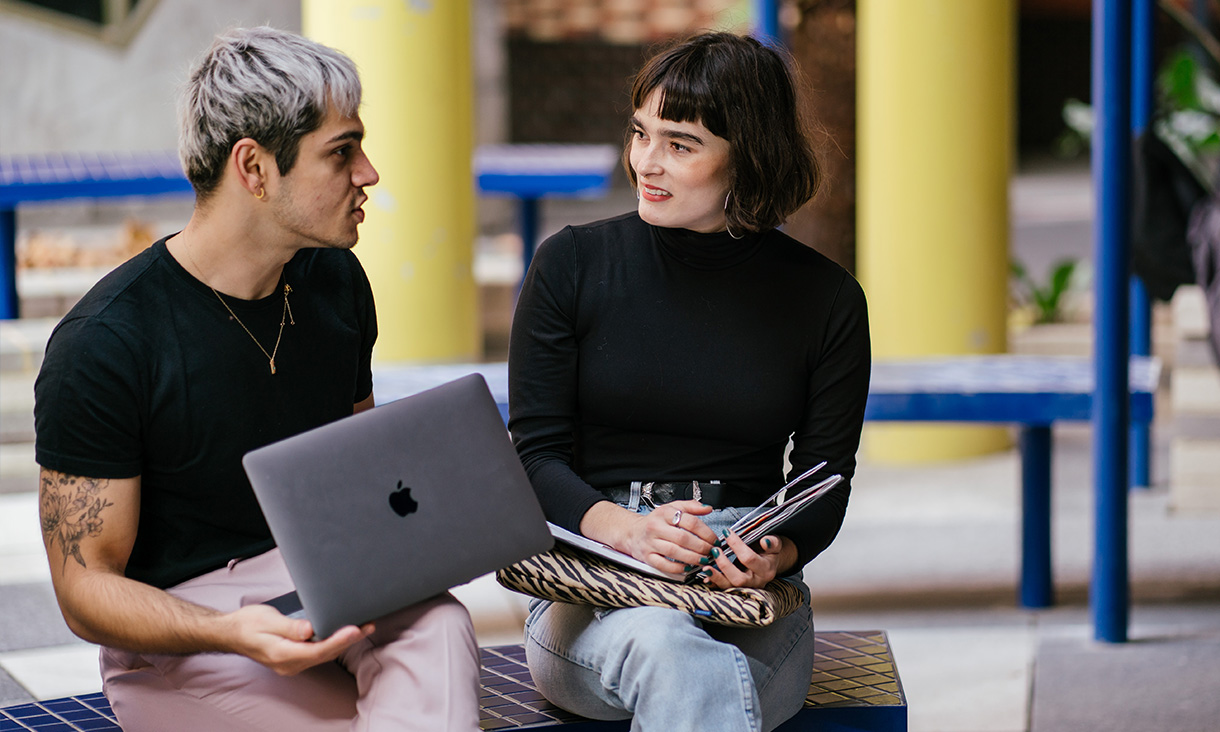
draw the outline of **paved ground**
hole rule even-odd
[[[1104,644],[1094,641],[1087,596],[1092,550],[1092,494],[1090,437],[1087,425],[1056,429],[1054,476],[1054,550],[1059,606],[1045,611],[1023,611],[1014,606],[1019,530],[1018,461],[1015,452],[911,469],[862,462],[846,524],[836,543],[805,572],[814,593],[817,625],[826,629],[887,629],[910,704],[910,728],[916,732],[997,732],[1083,730],[1195,732],[1220,728],[1220,566],[1220,514],[1180,513],[1169,509],[1164,443],[1173,426],[1163,411],[1158,419],[1153,488],[1131,495],[1130,515],[1133,592],[1131,643]],[[96,649],[73,638],[60,619],[49,585],[37,527],[32,449],[19,438],[30,403],[29,377],[7,365],[0,390],[7,440],[0,445],[0,704],[97,690]],[[1087,170],[1027,173],[1014,184],[1014,249],[1034,271],[1042,271],[1061,255],[1089,256]],[[484,577],[456,591],[471,609],[482,644],[518,642],[525,602]],[[544,209],[544,230],[618,211],[631,202],[619,195],[609,202],[550,204]],[[0,327],[0,340],[37,351],[47,323],[26,323],[23,330]]]

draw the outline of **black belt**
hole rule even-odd
[[[683,482],[641,482],[641,503],[658,505],[677,500],[698,500],[715,508],[753,506],[758,502],[758,498],[750,493],[738,487],[718,482],[698,481],[687,481]],[[617,503],[630,504],[632,490],[629,485],[601,489],[608,499]]]

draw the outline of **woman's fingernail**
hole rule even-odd
[[[771,546],[771,538],[764,538],[762,541],[762,545],[765,550],[770,550]]]
[[[700,565],[706,565],[711,561],[711,557],[709,557],[705,556],[700,559]]]
[[[684,571],[689,573],[692,569],[696,568],[692,565],[684,565]]]
[[[711,550],[710,554],[713,559],[716,558],[720,556],[720,551],[718,548],[714,547]]]
[[[730,532],[729,529],[725,529],[721,531],[721,536],[726,538],[728,537]]]

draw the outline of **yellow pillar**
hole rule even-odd
[[[1005,351],[1009,239],[1008,188],[1012,159],[1015,13],[1013,0],[859,0],[858,11],[858,268],[868,299],[875,360],[930,355],[1001,353]],[[913,462],[952,459],[1003,449],[1010,443],[1003,428],[871,423],[866,431],[865,454],[882,461]]]
[[[377,303],[379,335],[374,357],[378,362],[470,360],[481,352],[476,290],[472,265],[475,230],[474,195],[471,169],[473,88],[470,40],[470,3],[463,0],[414,3],[397,0],[364,0],[358,4],[336,0],[302,0],[302,22],[304,35],[349,54],[360,70],[364,93],[361,115],[366,127],[365,149],[382,178],[370,193],[356,251],[369,276]]]

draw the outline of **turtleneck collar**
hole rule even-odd
[[[654,239],[664,253],[693,268],[710,270],[727,268],[744,262],[756,252],[761,244],[763,237],[760,232],[749,232],[739,239],[733,237],[726,231],[710,233],[700,233],[684,229],[650,226]]]

